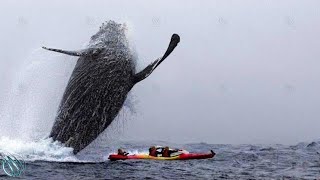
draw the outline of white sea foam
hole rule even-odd
[[[64,56],[50,55],[40,48],[36,48],[28,58],[20,60],[21,65],[11,74],[12,78],[12,82],[10,87],[6,87],[9,91],[8,96],[4,98],[1,103],[0,116],[0,152],[7,152],[11,154],[16,154],[28,161],[40,160],[49,161],[77,161],[77,159],[72,153],[72,149],[64,147],[57,142],[52,142],[50,138],[44,139],[41,137],[47,137],[52,126],[59,102],[75,62],[70,59],[66,60]]]
[[[61,145],[61,144],[57,142],[53,142],[51,138],[42,139],[37,141],[31,141],[18,139],[14,139],[6,137],[1,137],[0,140],[0,152],[3,153],[8,152],[11,154],[16,154],[23,158],[24,160],[29,161],[41,160],[42,161],[48,161],[71,162],[78,162],[79,160],[74,156],[72,152],[74,150],[71,148],[65,147]]]

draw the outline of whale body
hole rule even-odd
[[[177,34],[173,34],[167,50],[164,55],[153,62],[140,72],[136,72],[136,65],[133,53],[130,49],[128,41],[125,35],[126,26],[112,21],[108,21],[100,27],[99,31],[91,37],[88,47],[84,50],[72,51],[43,47],[44,49],[70,55],[79,57],[68,83],[61,101],[55,121],[49,136],[55,141],[59,141],[68,147],[72,147],[75,155],[87,146],[94,140],[108,127],[118,114],[123,105],[128,93],[134,85],[149,76],[163,60],[167,58],[181,40]]]

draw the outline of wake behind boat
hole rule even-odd
[[[188,151],[184,150],[174,150],[166,148],[160,147],[156,148],[157,152],[156,154],[152,154],[152,148],[153,150],[152,146],[149,150],[149,154],[144,153],[138,154],[133,154],[131,155],[125,152],[120,149],[118,150],[118,154],[113,154],[109,155],[109,159],[112,161],[120,160],[135,159],[139,159],[158,160],[180,160],[199,159],[205,159],[212,158],[216,155],[215,154],[212,150],[210,152],[206,153],[189,153]],[[166,155],[162,154],[167,150],[172,152],[172,153],[168,155]],[[161,153],[157,150],[162,149]]]

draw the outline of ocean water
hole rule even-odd
[[[129,153],[146,153],[148,148],[153,143],[147,142],[122,142],[114,143],[110,146],[103,147],[99,146],[89,147],[74,157],[68,148],[60,147],[44,140],[43,142],[38,142],[38,148],[43,150],[36,151],[36,148],[16,150],[16,153],[23,157],[26,163],[26,168],[24,172],[18,179],[320,179],[320,142],[302,143],[290,146],[286,145],[234,145],[212,144],[201,143],[189,144],[175,144],[163,142],[157,142],[158,145],[169,145],[172,147],[183,148],[191,152],[206,152],[211,149],[216,152],[216,156],[211,159],[197,160],[164,161],[148,160],[136,160],[110,161],[107,159],[109,154],[114,152],[119,147],[126,149]],[[2,172],[1,170],[0,175],[0,179],[13,179]]]

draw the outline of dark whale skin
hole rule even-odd
[[[136,83],[144,79],[151,74],[154,69],[170,54],[180,41],[180,37],[176,34],[172,35],[171,41],[167,50],[163,57],[158,59],[137,74],[135,71],[135,60],[132,52],[129,47],[125,32],[126,27],[113,21],[109,21],[101,26],[99,32],[93,36],[91,38],[88,48],[81,51],[66,51],[57,49],[53,49],[44,47],[45,49],[79,57],[79,58],[70,78],[61,101],[57,115],[53,127],[49,136],[55,141],[59,141],[68,147],[72,147],[75,155],[87,146],[94,140],[108,127],[115,118],[121,109],[126,99],[128,93]]]

